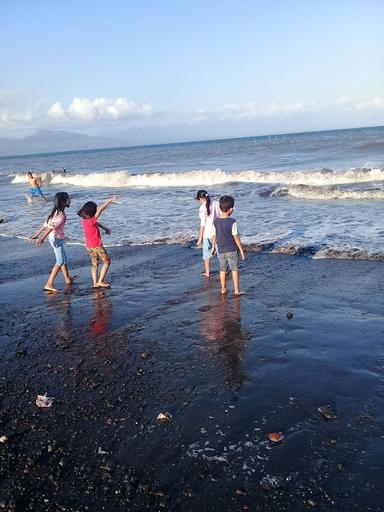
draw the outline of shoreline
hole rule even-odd
[[[37,249],[24,241],[0,238],[0,293],[1,321],[0,435],[8,438],[0,447],[0,510],[68,511],[72,510],[113,511],[171,510],[212,511],[254,510],[259,511],[350,510],[382,511],[384,466],[383,365],[382,263],[376,261],[312,259],[275,254],[248,253],[239,277],[246,296],[234,299],[230,281],[228,298],[220,296],[217,273],[209,281],[200,278],[200,252],[174,245],[132,246],[111,249],[111,290],[91,290],[89,257],[83,247],[68,246],[69,268],[79,274],[79,283],[65,293],[61,280],[57,284],[62,291],[54,296],[40,291],[53,260],[50,248]],[[37,393],[55,397],[53,409],[41,410],[34,405]],[[337,417],[327,422],[317,410],[328,404]],[[155,421],[159,412],[170,412],[173,420],[162,424]],[[285,438],[276,445],[267,439],[270,432],[281,432]]]

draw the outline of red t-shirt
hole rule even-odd
[[[102,239],[101,239],[99,227],[96,224],[97,220],[95,216],[88,219],[81,219],[83,230],[85,235],[86,243],[86,248],[94,248],[102,246]]]

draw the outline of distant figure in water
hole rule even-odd
[[[62,167],[62,173],[66,173],[66,171],[65,167]]]
[[[30,186],[30,194],[27,198],[28,202],[32,202],[35,197],[41,197],[46,202],[48,201],[44,194],[43,193],[40,187],[42,182],[40,177],[36,176],[33,175],[32,172],[28,172],[27,175]]]
[[[54,281],[60,270],[62,271],[67,287],[78,277],[76,275],[71,277],[68,271],[66,254],[64,248],[64,226],[66,221],[65,208],[70,207],[70,196],[65,192],[60,192],[55,194],[54,203],[54,207],[51,213],[39,231],[30,238],[40,247],[47,237],[54,251],[56,262],[52,269],[51,273],[43,289],[49,292],[58,292],[54,285]],[[40,238],[41,232],[44,235]]]
[[[201,205],[199,210],[200,226],[199,235],[197,243],[197,247],[202,246],[202,256],[204,264],[204,272],[201,273],[205,277],[210,277],[210,260],[212,256],[212,228],[214,220],[219,214],[219,205],[217,201],[212,201],[207,191],[203,190],[199,190],[197,193],[196,198]]]
[[[110,284],[105,280],[111,261],[104,247],[103,246],[99,228],[103,229],[106,234],[110,234],[111,230],[97,221],[103,211],[112,203],[118,200],[118,196],[113,196],[98,207],[95,202],[90,201],[84,204],[82,208],[78,211],[78,215],[82,218],[82,225],[85,237],[87,250],[91,258],[92,269],[91,272],[94,288],[110,288]],[[99,260],[102,260],[103,264],[99,276],[98,274]]]

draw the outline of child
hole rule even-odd
[[[99,228],[102,228],[106,234],[110,234],[110,230],[97,221],[102,212],[112,203],[118,200],[117,196],[113,196],[113,197],[104,202],[101,206],[97,207],[96,203],[89,201],[78,211],[78,215],[82,218],[82,225],[86,241],[86,246],[92,262],[92,271],[91,271],[94,288],[110,288],[110,284],[104,281],[106,275],[110,265],[110,259],[104,247],[103,246]],[[98,277],[98,267],[100,259],[104,262]]]
[[[58,192],[54,198],[54,207],[51,213],[42,227],[36,234],[31,237],[31,240],[34,240],[38,246],[41,246],[47,237],[54,251],[56,259],[56,262],[52,269],[51,273],[47,282],[44,287],[44,291],[55,292],[59,292],[54,286],[54,281],[60,270],[63,272],[64,278],[67,285],[69,285],[78,277],[76,276],[70,277],[67,266],[67,259],[63,244],[64,242],[64,226],[66,221],[65,208],[70,207],[70,198],[68,194],[64,192]],[[39,236],[43,232],[45,233],[40,239]]]
[[[233,211],[234,203],[233,197],[224,195],[220,198],[219,203],[221,214],[213,221],[212,253],[213,255],[217,242],[220,271],[221,294],[227,293],[226,284],[226,273],[229,267],[232,272],[234,287],[234,292],[235,296],[239,296],[245,294],[239,290],[238,258],[238,251],[244,261],[244,254],[237,228],[237,224],[235,220],[230,218]]]
[[[212,256],[212,245],[211,241],[212,235],[212,228],[214,219],[219,215],[219,206],[217,200],[211,203],[211,199],[208,193],[204,190],[199,190],[197,193],[196,198],[200,203],[199,215],[200,219],[200,229],[197,243],[197,247],[199,247],[203,244],[202,248],[203,250],[204,272],[201,274],[205,277],[210,277],[210,259]]]

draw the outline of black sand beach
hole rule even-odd
[[[67,291],[58,279],[61,294],[49,295],[41,291],[54,259],[48,244],[40,250],[23,240],[0,238],[1,357],[0,362],[0,510],[15,511],[207,511],[384,511],[384,371],[383,262],[328,260],[249,253],[240,273],[245,297],[220,296],[217,273],[208,281],[201,278],[200,252],[181,246],[120,247],[111,249],[111,290],[92,290],[88,257],[83,247],[67,246],[71,269],[80,275],[77,284]],[[35,405],[36,395],[45,393],[55,398],[53,408],[44,411]],[[336,418],[327,420],[317,410],[327,404]],[[284,439],[276,445],[267,438],[270,432],[281,432]],[[172,421],[159,423],[156,419],[160,412],[170,412]]]

